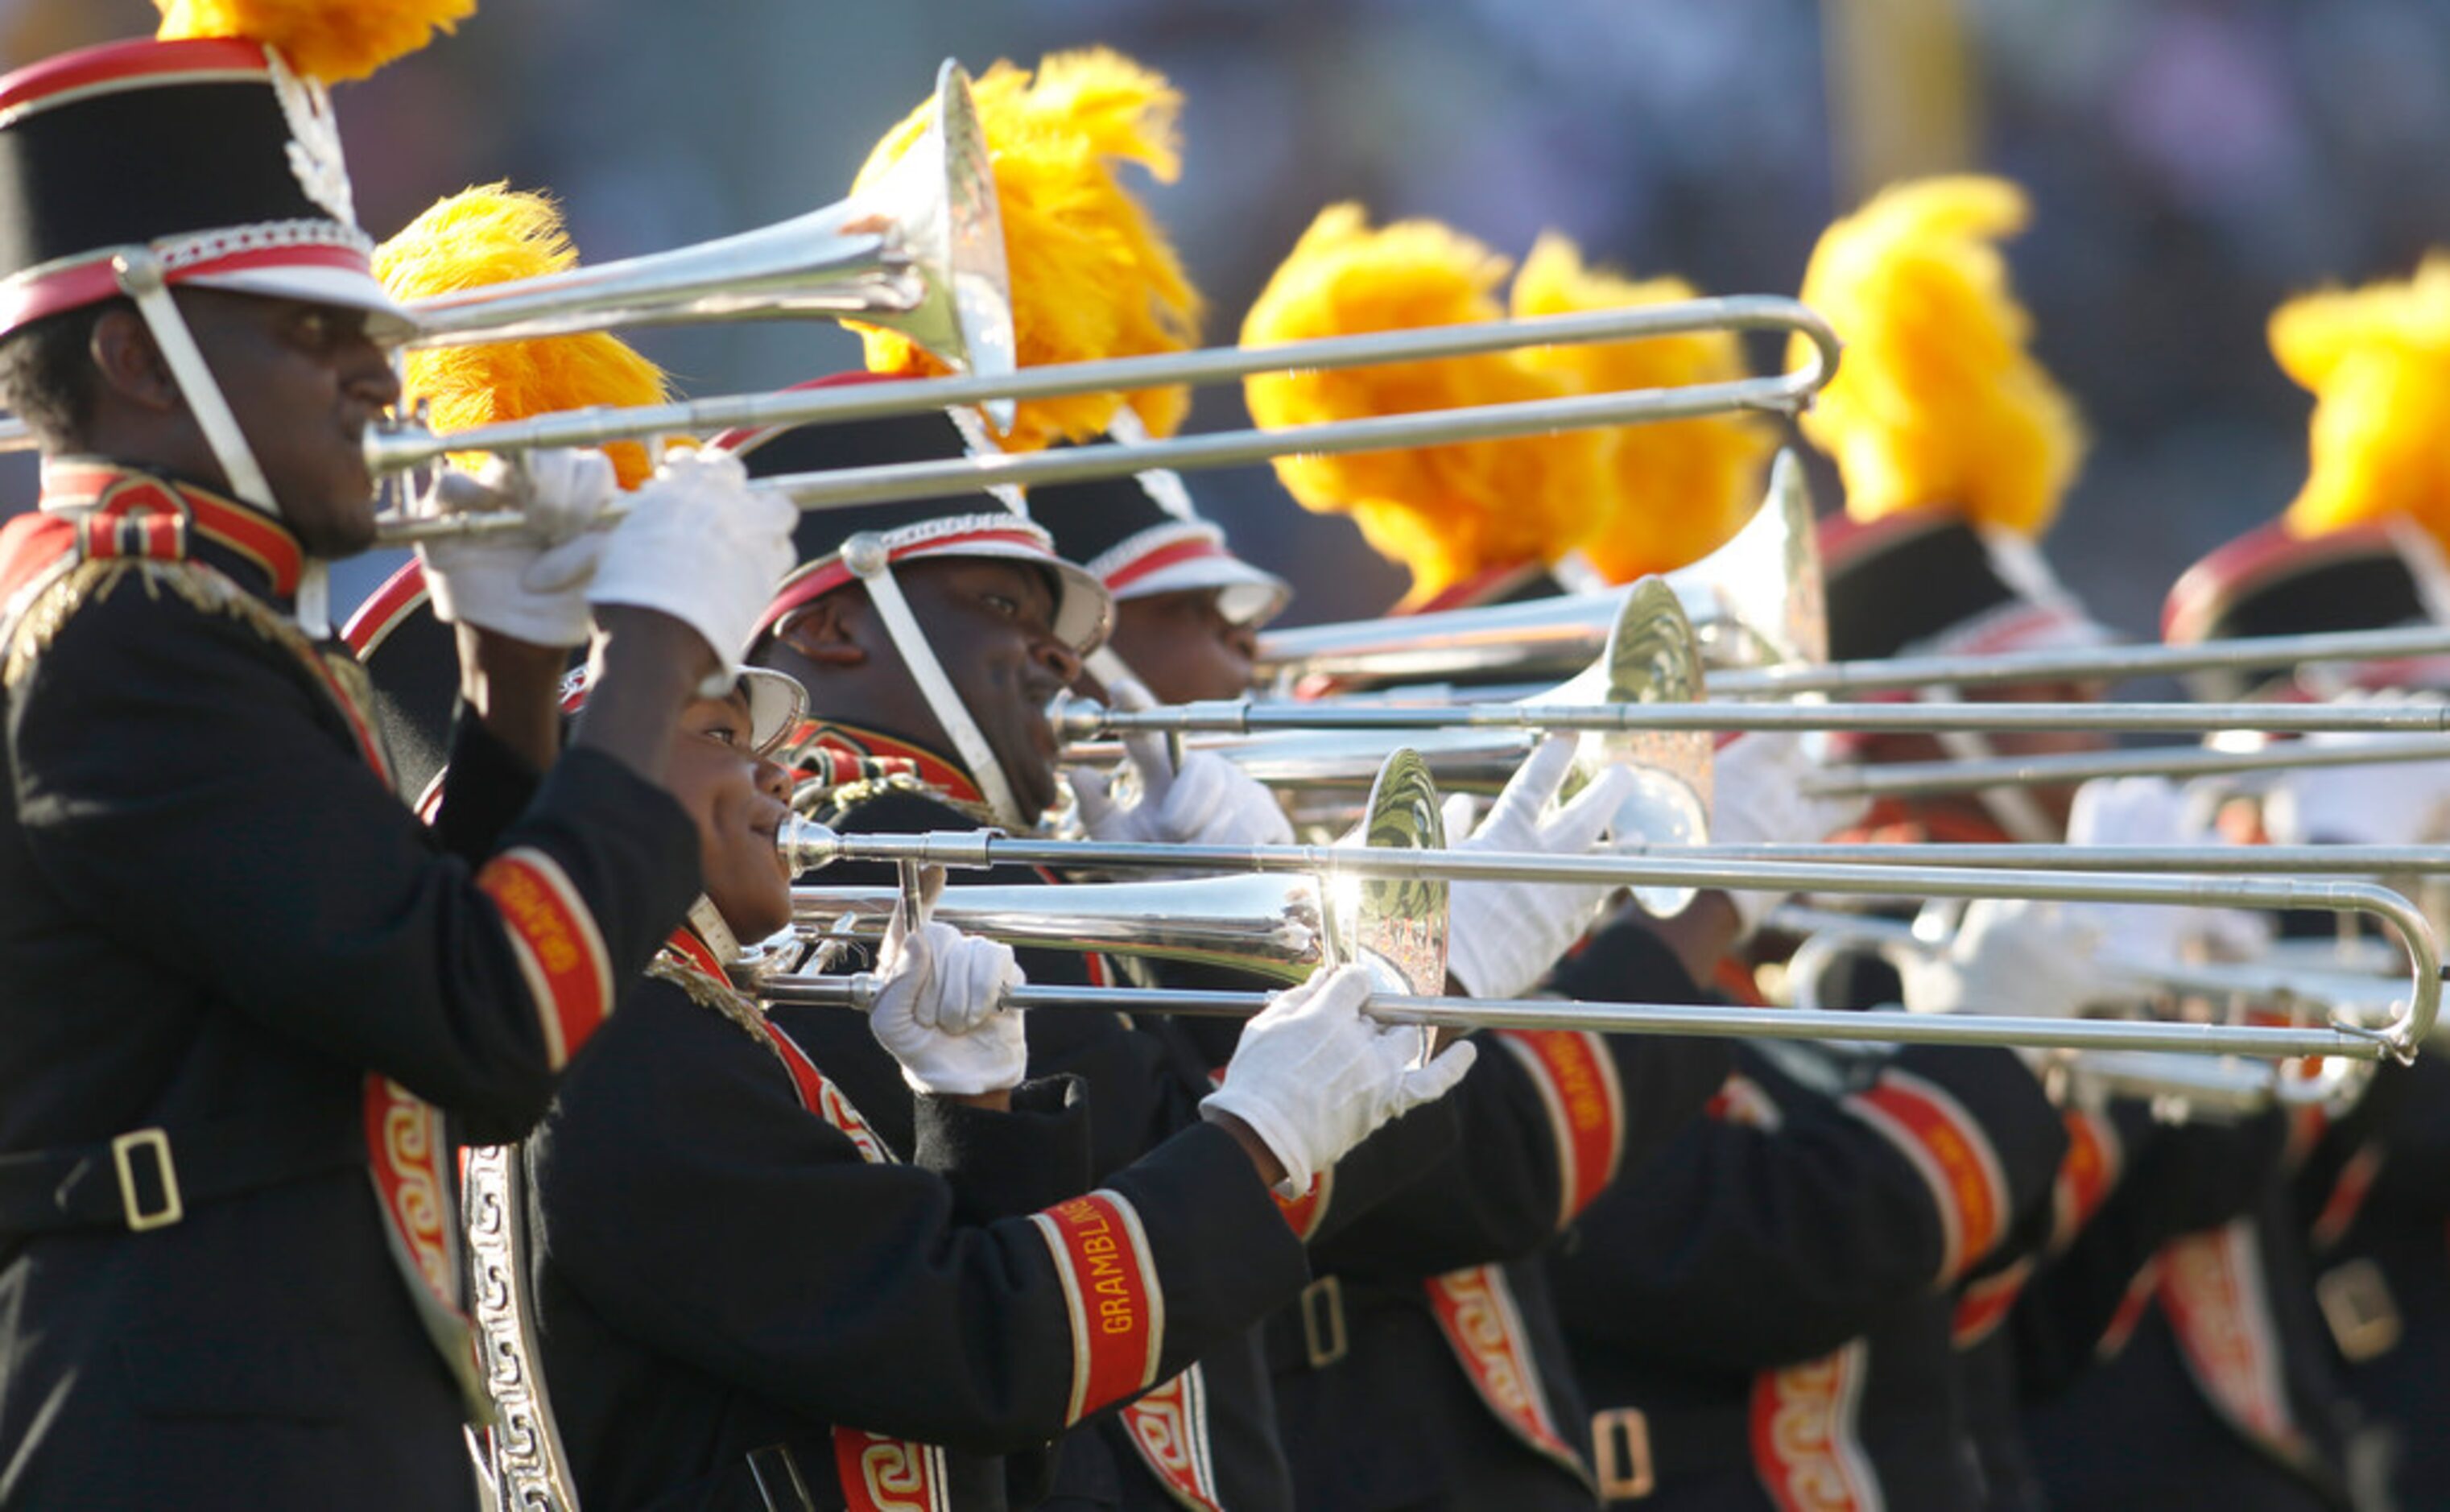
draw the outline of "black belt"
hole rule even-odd
[[[92,1228],[143,1231],[179,1223],[189,1207],[366,1163],[363,1132],[345,1124],[312,1133],[288,1125],[243,1119],[207,1121],[174,1134],[159,1127],[137,1130],[93,1144],[0,1156],[0,1233],[23,1234]]]

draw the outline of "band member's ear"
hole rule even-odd
[[[167,414],[182,403],[178,386],[143,320],[132,307],[108,310],[96,320],[88,349],[107,386],[125,398],[146,409]]]
[[[807,661],[820,667],[848,669],[866,665],[870,653],[860,640],[857,615],[852,609],[852,595],[837,592],[826,594],[789,612],[775,628],[774,637]]]

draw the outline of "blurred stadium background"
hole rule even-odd
[[[584,256],[606,261],[760,224],[840,198],[874,139],[922,97],[942,56],[972,67],[1104,41],[1165,71],[1187,94],[1183,180],[1151,195],[1211,301],[1210,341],[1230,341],[1250,299],[1321,204],[1358,198],[1380,219],[1431,214],[1518,256],[1549,225],[1634,275],[1680,273],[1710,293],[1794,292],[1818,232],[1885,181],[1965,166],[2015,178],[2034,198],[2034,228],[2009,248],[2045,361],[2082,403],[2095,445],[2047,551],[2111,624],[2149,634],[2168,580],[2204,549],[2279,512],[2303,477],[2308,398],[2281,377],[2264,342],[2265,317],[2293,291],[2403,274],[2450,234],[2450,0],[492,0],[457,35],[339,95],[363,222],[383,237],[440,194],[496,178],[558,194]],[[1342,520],[1311,518],[1257,470],[1192,479],[1243,552],[1296,581],[1298,621],[1376,613],[1403,586]],[[826,326],[767,324],[648,334],[638,342],[696,394],[775,386],[857,362],[856,343]],[[0,66],[151,29],[145,0],[0,0]],[[0,471],[0,514],[31,501],[31,465],[13,457]],[[1240,423],[1238,393],[1201,395],[1192,429]],[[389,565],[367,562],[336,581],[351,600]]]

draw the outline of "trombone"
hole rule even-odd
[[[1448,892],[1443,882],[1324,886],[1319,876],[1299,872],[1074,884],[1054,892],[1040,885],[946,888],[930,904],[923,901],[912,863],[903,863],[898,885],[793,887],[794,934],[823,943],[880,939],[896,912],[912,908],[960,929],[1024,948],[1058,949],[1228,967],[1293,983],[1324,965],[1355,960],[1370,965],[1382,985],[1409,992],[1437,992],[1445,980]],[[1369,796],[1362,841],[1371,850],[1417,850],[1441,843],[1436,791],[1425,764],[1389,761]]]
[[[2105,873],[2077,880],[2047,872],[1759,863],[1740,867],[1669,859],[1461,852],[1435,845],[1415,849],[1308,846],[1185,846],[1024,839],[989,831],[847,836],[796,818],[784,825],[777,842],[794,871],[843,862],[889,863],[913,875],[922,864],[978,870],[1007,864],[1098,870],[1146,868],[1310,875],[1336,887],[1396,883],[1432,888],[1466,880],[1569,882],[1608,885],[1956,897],[2006,896],[2062,901],[2313,910],[2368,915],[2387,923],[2402,943],[2409,965],[2408,994],[2378,1027],[2336,1020],[2321,1026],[2226,1025],[2022,1018],[1964,1018],[1883,1011],[1837,1013],[1719,1006],[1576,1003],[1539,999],[1452,999],[1410,993],[1381,998],[1374,1011],[1390,1021],[1443,1027],[1572,1028],[1622,1032],[2071,1048],[2149,1049],[2286,1058],[2319,1056],[2410,1059],[2432,1028],[2441,990],[2439,952],[2423,915],[2402,896],[2373,883],[2262,877],[2220,879]],[[1112,1010],[1249,1014],[1266,1000],[1257,994],[1035,988],[1018,1006],[1084,1002]],[[1417,788],[1430,787],[1418,756],[1399,750],[1388,768],[1418,770]],[[858,1001],[852,983],[826,983],[837,1001]],[[1421,833],[1443,839],[1431,817]]]
[[[590,446],[642,436],[858,420],[992,403],[1228,380],[1279,369],[1364,366],[1477,355],[1516,347],[1624,340],[1701,329],[1783,331],[1807,337],[1813,354],[1805,365],[1772,377],[1374,417],[1267,431],[1249,429],[1132,443],[1107,442],[1028,455],[995,454],[768,477],[751,486],[782,494],[803,511],[928,497],[1007,485],[1023,487],[1124,476],[1154,469],[1183,471],[1251,464],[1290,453],[1323,455],[1506,438],[1569,429],[1670,420],[1741,409],[1794,414],[1834,375],[1839,347],[1823,320],[1796,300],[1771,296],[1735,296],[1606,311],[1315,339],[1280,345],[1117,359],[888,384],[732,396],[619,410],[579,410],[438,436],[412,422],[394,422],[368,432],[367,464],[379,476],[426,463],[445,454]],[[525,518],[515,511],[383,520],[379,535],[387,544],[520,528]]]
[[[2301,768],[2362,766],[2450,760],[2450,739],[2409,739],[2332,746],[2277,745],[2250,751],[2169,747],[1894,764],[1807,777],[1803,789],[1816,796],[1877,798],[1970,791],[1992,787],[2071,785],[2100,778],[2158,775],[2180,779]],[[2440,730],[2445,724],[2395,725],[2380,718],[2373,722],[2264,725],[2266,728]],[[2402,710],[2343,710],[2337,717],[2406,712]],[[2422,709],[2425,718],[2440,719],[2442,709]],[[2450,630],[2434,630],[2436,637],[2450,637]],[[2324,706],[2289,706],[2317,711]],[[2220,706],[2168,706],[2176,708]]]
[[[415,328],[409,347],[463,346],[613,328],[794,317],[854,321],[900,331],[959,371],[991,381],[1014,370],[1015,340],[1001,221],[989,157],[964,69],[947,59],[937,72],[934,111],[924,134],[885,180],[860,194],[775,224],[655,254],[448,293],[407,303]],[[408,459],[384,437],[426,436],[421,425],[396,421],[368,432],[367,454],[377,477],[461,447],[455,441]],[[27,449],[34,440],[21,418],[0,416],[0,450]],[[980,400],[999,424],[1009,423],[1009,400],[992,395]],[[678,425],[637,428],[611,439],[676,432]]]
[[[1311,680],[1372,684],[1568,676],[1602,656],[1624,619],[1626,588],[1613,588],[1513,603],[1269,630],[1260,636],[1254,667],[1258,683],[1283,694]],[[1773,463],[1763,503],[1734,538],[1699,562],[1663,575],[1695,628],[1707,666],[1717,668],[1826,661],[1825,610],[1813,506],[1802,466],[1791,450],[1781,450]]]
[[[2271,1107],[2324,1107],[2342,1113],[2362,1094],[2375,1068],[2375,1062],[2328,1056],[2308,1076],[2291,1076],[2278,1063],[2244,1064],[2234,1058],[2122,1050],[2062,1052],[2050,1065],[2076,1096],[2125,1096],[2150,1099],[2179,1115],[2246,1116]],[[2291,1014],[2310,1008],[2360,1022],[2388,1002],[2390,982],[2379,976],[2220,962],[2126,962],[2103,961],[2105,998],[2144,991],[2267,1003]],[[1787,998],[1796,1009],[1821,1009],[1827,974],[1851,955],[1872,954],[1900,971],[1945,951],[1947,940],[1905,921],[1784,904],[1769,912],[1766,927],[1804,937],[1786,962]]]

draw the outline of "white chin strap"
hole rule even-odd
[[[135,302],[236,498],[279,519],[281,514],[274,495],[201,351],[180,313],[158,259],[149,249],[132,248],[114,257],[113,269],[118,286]],[[328,579],[324,563],[310,556],[305,561],[296,596],[296,618],[301,630],[314,640],[330,636]]]
[[[716,956],[719,963],[728,969],[740,960],[742,951],[735,935],[717,907],[708,896],[701,894],[690,905],[685,917],[687,922]]]
[[[994,815],[1010,829],[1022,832],[1034,826],[1039,816],[1022,814],[1000,762],[944,672],[891,572],[888,552],[882,539],[863,532],[845,541],[841,555],[846,566],[865,586],[905,666]]]

